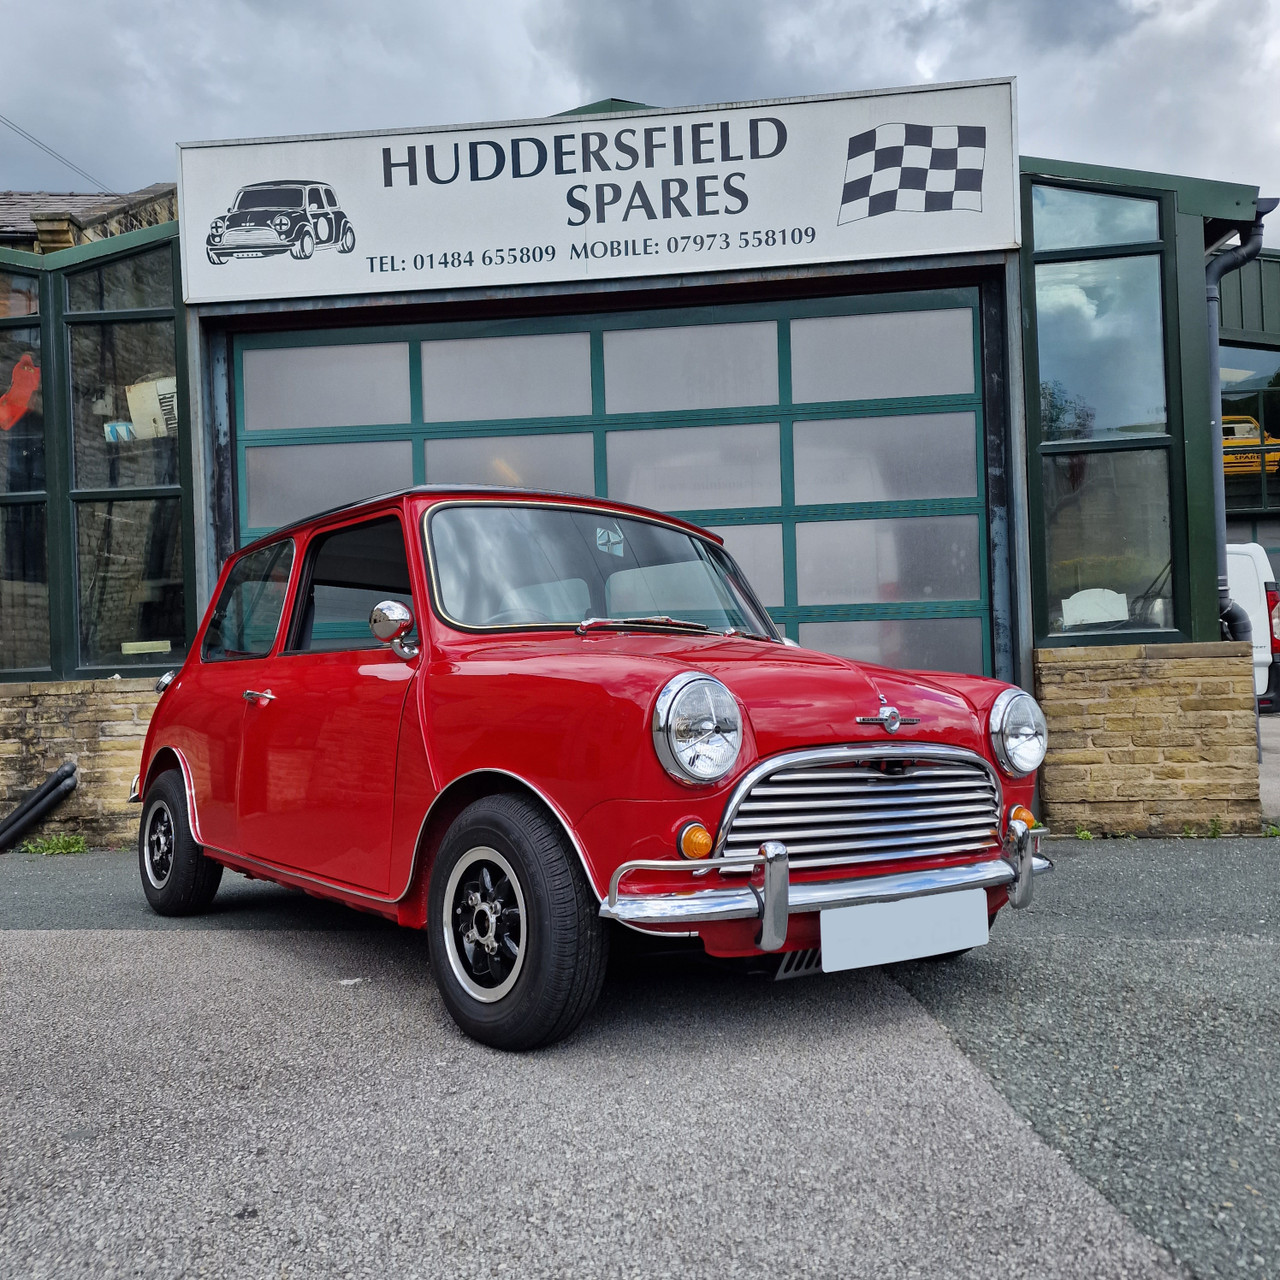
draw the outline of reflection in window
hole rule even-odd
[[[1040,185],[1032,187],[1034,241],[1036,252],[1152,242],[1159,239],[1158,205],[1156,201]]]
[[[592,435],[576,434],[511,435],[427,440],[425,444],[426,479],[428,483],[469,484],[479,483],[522,487],[594,495],[594,443]]]
[[[294,549],[293,541],[285,540],[249,553],[233,565],[203,638],[201,657],[203,661],[211,661],[265,656],[273,647],[287,592]]]
[[[49,642],[49,599],[45,505],[40,503],[0,507],[0,622],[3,626],[3,637],[0,641],[0,668],[8,670],[48,666],[50,661]]]
[[[1173,627],[1168,469],[1165,450],[1054,454],[1042,459],[1046,529],[1049,627],[1051,632],[1140,628],[1169,628]]]
[[[0,328],[0,492],[8,493],[44,490],[45,484],[44,425],[40,361],[40,330],[36,328]]]
[[[180,499],[168,499],[79,503],[76,507],[76,539],[79,571],[80,659],[82,665],[124,665],[153,662],[160,656],[184,651],[185,622]]]
[[[0,271],[0,319],[33,315],[38,314],[38,280],[36,276],[17,275]]]
[[[67,277],[68,305],[70,311],[107,311],[157,307],[168,308],[174,306],[171,249],[167,246],[120,260]]]
[[[1280,508],[1280,351],[1225,346],[1221,347],[1222,410],[1226,496],[1229,510]]]
[[[178,484],[178,417],[173,320],[80,325],[70,327],[73,434],[75,445],[75,475],[78,488],[115,488]]]
[[[1167,425],[1159,255],[1038,264],[1035,269],[1041,404],[1041,430],[1044,440],[1088,439],[1122,432],[1165,432]]]

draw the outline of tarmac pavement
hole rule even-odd
[[[917,964],[773,984],[680,960],[616,966],[597,1010],[571,1041],[538,1054],[504,1055],[466,1041],[450,1022],[433,987],[421,936],[301,895],[228,875],[210,916],[166,922],[145,908],[132,856],[107,853],[44,859],[16,852],[0,857],[0,1276],[826,1275],[1071,1277],[1273,1276],[1280,1272],[1280,1090],[1276,1076],[1279,841],[1054,842],[1059,865],[1030,912],[1002,914],[989,946],[949,964]]]

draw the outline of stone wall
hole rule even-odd
[[[1129,645],[1043,649],[1035,651],[1036,692],[1049,724],[1049,752],[1041,775],[1043,818],[1049,828],[1065,835],[1082,828],[1094,834],[1167,834],[1259,831],[1261,819],[1252,661],[1248,643]]]
[[[70,760],[79,766],[78,786],[60,807],[22,837],[66,832],[83,834],[92,847],[132,847],[136,840],[140,807],[126,803],[131,780],[137,774],[147,725],[157,701],[153,677],[142,679],[111,679],[54,683],[0,684],[0,813],[7,815],[25,794],[39,785],[62,764]]]

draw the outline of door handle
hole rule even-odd
[[[245,690],[243,693],[243,698],[248,701],[255,702],[268,702],[275,699],[276,696],[269,690],[261,692],[252,690]]]

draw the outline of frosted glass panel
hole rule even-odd
[[[477,483],[519,486],[590,495],[595,494],[593,437],[587,434],[547,434],[535,436],[513,436],[427,440],[426,445],[426,476],[428,483]]]
[[[766,606],[780,607],[784,605],[782,530],[780,525],[739,525],[731,526],[707,527],[724,539],[726,548],[741,568],[761,602]]]
[[[800,319],[791,322],[793,400],[798,403],[974,393],[973,313],[967,308]]]
[[[976,618],[941,618],[803,623],[799,627],[799,642],[804,647],[891,667],[983,674],[981,620]]]
[[[242,365],[245,427],[249,430],[409,423],[410,417],[408,343],[378,343],[244,350]]]
[[[781,503],[781,489],[778,424],[763,424],[609,432],[607,438],[608,496],[663,510],[699,510],[754,506],[775,506]]]
[[[608,331],[604,335],[606,409],[607,413],[633,413],[707,409],[778,403],[777,350],[777,324],[770,322]]]
[[[977,496],[977,477],[975,415],[971,413],[944,414],[803,422],[794,424],[795,496],[798,504],[870,502]]]
[[[248,498],[248,524],[255,528],[275,528],[333,507],[405,488],[412,484],[412,447],[409,441],[391,441],[248,448],[245,452]]]
[[[976,515],[801,523],[796,526],[798,603],[802,605],[979,599],[980,589],[979,553],[980,523]]]
[[[424,421],[434,422],[586,415],[591,413],[589,334],[583,333],[429,341],[421,344]]]

